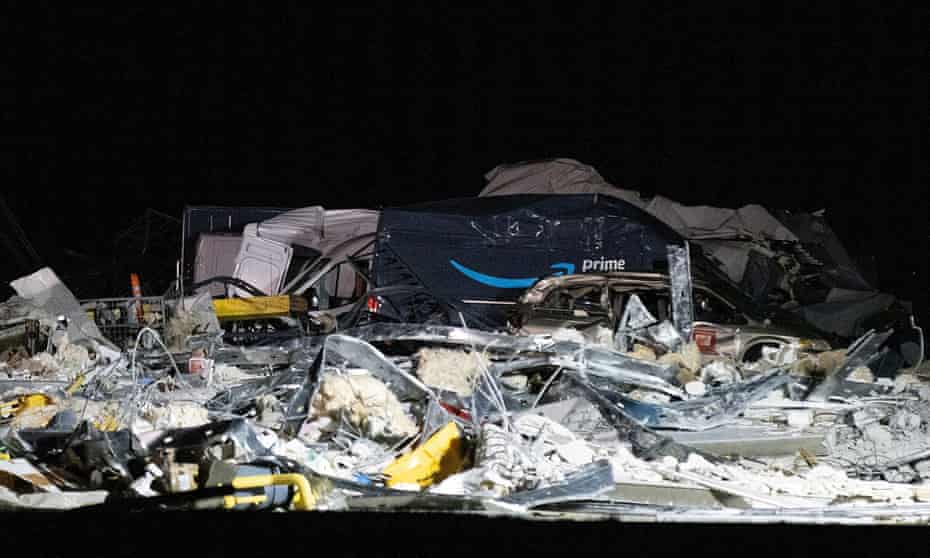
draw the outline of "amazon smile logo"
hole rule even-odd
[[[491,287],[502,288],[529,288],[539,280],[539,277],[519,278],[504,278],[487,275],[466,267],[454,260],[449,260],[449,263],[457,270],[466,276],[475,281]],[[575,265],[571,263],[560,262],[552,265],[550,269],[560,270],[551,274],[557,276],[565,274],[573,274],[575,270]]]

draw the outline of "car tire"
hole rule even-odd
[[[762,357],[762,348],[767,347],[781,348],[784,344],[772,341],[766,341],[751,346],[745,350],[740,358],[740,363],[753,363],[759,361]]]

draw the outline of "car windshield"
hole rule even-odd
[[[763,321],[770,315],[766,310],[758,305],[737,286],[712,262],[696,250],[692,255],[692,271],[694,278],[702,281],[718,295],[732,305],[740,312],[757,321]]]

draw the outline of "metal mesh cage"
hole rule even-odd
[[[144,327],[148,327],[163,335],[166,321],[166,310],[164,297],[141,297],[139,298],[109,298],[85,300],[81,301],[81,305],[87,314],[96,324],[104,336],[121,348],[131,348],[139,331]],[[147,347],[150,342],[144,338]]]

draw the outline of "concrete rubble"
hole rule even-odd
[[[0,370],[0,503],[8,509],[286,509],[290,510],[445,509],[472,513],[634,515],[696,521],[775,521],[789,514],[794,521],[907,522],[930,516],[930,381],[924,368],[900,369],[894,378],[878,377],[872,369],[888,335],[871,332],[847,349],[801,355],[795,350],[767,350],[752,364],[722,356],[709,359],[679,326],[656,320],[639,301],[628,306],[616,333],[603,328],[585,336],[571,329],[527,335],[430,324],[372,323],[321,336],[303,335],[259,347],[230,345],[204,294],[176,307],[161,333],[143,325],[131,347],[119,351],[82,312],[76,299],[49,269],[15,283],[19,295],[0,305],[1,323],[37,320],[42,344],[29,340],[3,348]],[[676,298],[677,321],[692,328],[688,296]]]

